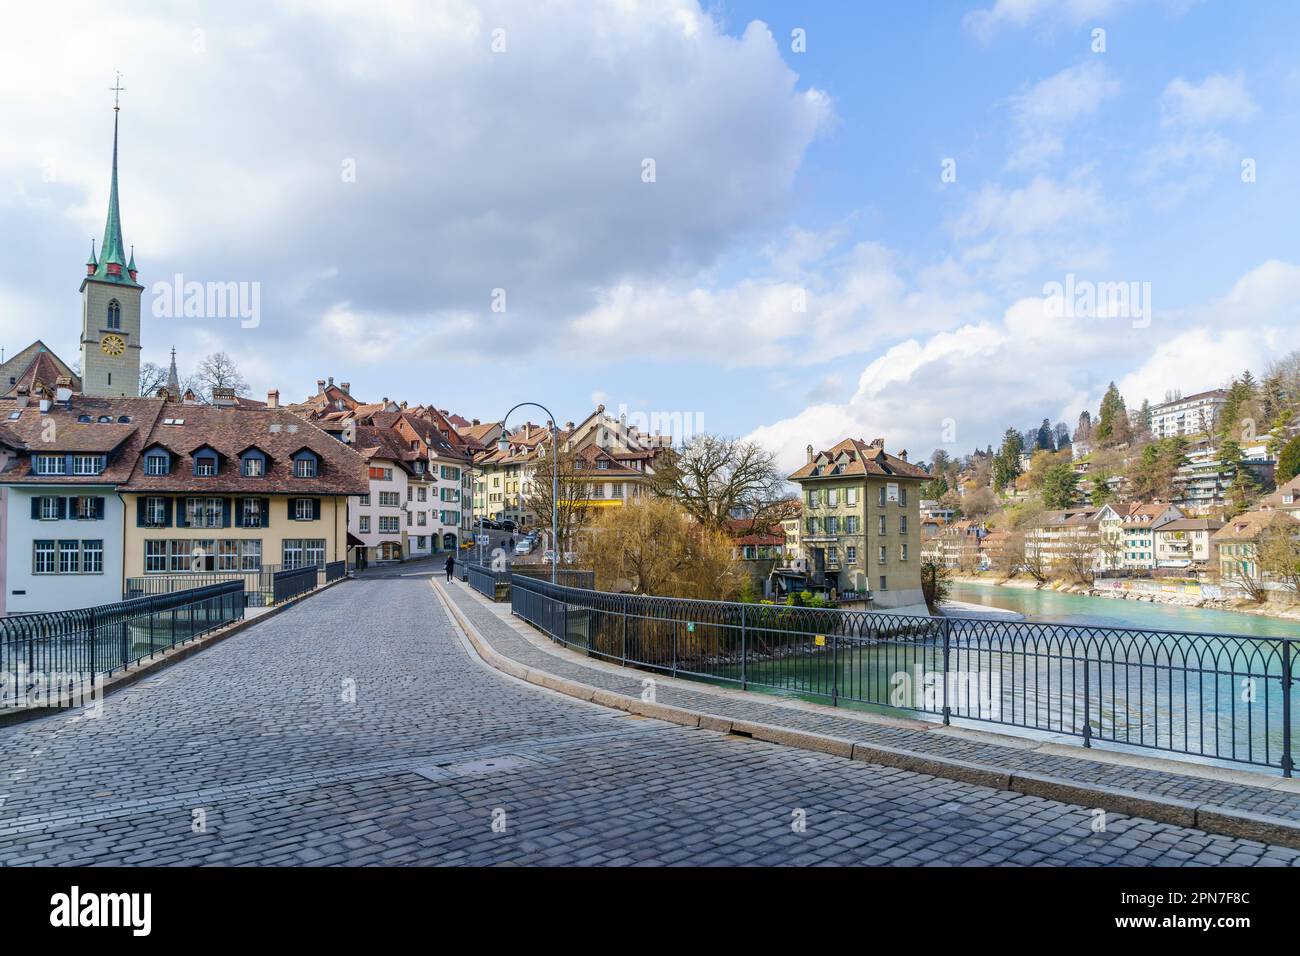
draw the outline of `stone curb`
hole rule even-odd
[[[479,656],[499,670],[539,686],[600,705],[684,726],[731,734],[971,784],[1154,820],[1158,822],[1300,849],[1300,822],[1230,808],[1126,790],[1103,784],[1065,779],[814,733],[807,731],[729,718],[664,704],[652,703],[525,666],[495,650],[449,596],[439,581],[430,581]]]
[[[265,620],[274,617],[307,599],[350,579],[346,576],[297,597],[252,618],[246,617],[232,624],[197,639],[160,652],[158,656],[134,665],[108,679],[103,685],[102,692],[104,697],[118,692],[159,670],[166,668]],[[57,714],[73,712],[79,708],[28,707],[0,711],[0,726],[19,723]]]

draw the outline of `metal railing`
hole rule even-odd
[[[466,580],[470,587],[492,600],[497,601],[509,600],[510,588],[510,570],[498,571],[483,565],[470,563],[466,565]]]
[[[576,589],[516,574],[511,589],[512,611],[556,640],[598,658],[675,675],[770,689],[843,702],[958,718],[1081,738],[1085,748],[1099,741],[1280,769],[1291,777],[1297,714],[1293,688],[1299,639],[949,617],[902,616],[886,613],[686,600]]]
[[[595,589],[595,574],[594,570],[567,568],[562,567],[557,570],[557,583],[561,585],[583,589]],[[550,582],[550,565],[520,565],[516,564],[511,567],[512,573]]]
[[[0,682],[0,706],[20,706],[37,698],[49,699],[75,692],[86,694],[89,680],[110,676],[119,670],[243,618],[245,609],[243,583],[237,580],[164,594],[144,596],[123,602],[75,610],[17,615],[0,619],[0,672],[7,678]]]
[[[274,583],[276,575],[282,572],[282,565],[263,565],[259,570],[235,571],[169,572],[127,578],[124,590],[124,599],[133,599],[140,596],[172,593],[222,582],[239,581],[243,583],[247,607],[270,607],[276,603]],[[351,570],[343,560],[314,566],[318,573],[316,586],[321,586],[344,576]]]
[[[272,582],[272,600],[275,605],[315,589],[318,585],[318,578],[325,573],[323,569],[310,565],[305,567],[275,572]]]

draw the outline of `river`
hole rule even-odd
[[[960,582],[953,582],[951,600],[1015,611],[1031,621],[1036,621],[1098,626],[1121,626],[1173,630],[1181,633],[1206,632],[1255,636],[1300,637],[1300,623],[1258,615],[1140,601],[1095,597],[1038,589]],[[953,610],[954,616],[961,616],[961,610]]]

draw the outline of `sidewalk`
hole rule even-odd
[[[1269,772],[1203,765],[1152,755],[1093,749],[911,719],[848,711],[814,703],[704,684],[599,661],[562,647],[511,614],[509,604],[492,604],[458,580],[449,585],[435,577],[433,584],[476,649],[490,664],[516,677],[596,703],[676,723],[782,743],[879,764],[1245,838],[1300,847],[1300,781]],[[643,680],[655,680],[655,703],[641,701]]]

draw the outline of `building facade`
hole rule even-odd
[[[802,551],[808,557],[810,573],[841,598],[867,600],[874,609],[924,608],[921,580],[920,485],[931,477],[921,468],[908,462],[905,451],[896,456],[885,452],[882,438],[869,443],[856,439],[845,439],[826,451],[815,452],[809,445],[807,463],[788,477],[801,486],[803,501]]]
[[[1227,400],[1227,392],[1220,388],[1183,397],[1154,406],[1151,410],[1151,432],[1155,438],[1163,438],[1212,433],[1220,411]]]

